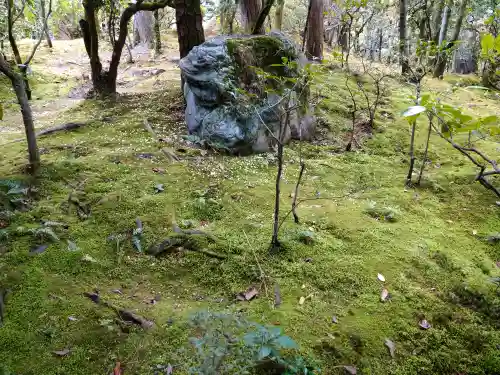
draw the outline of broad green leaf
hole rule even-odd
[[[277,344],[282,348],[285,349],[297,349],[298,347],[297,343],[292,339],[288,336],[284,336],[284,335],[276,339],[275,342]]]
[[[495,39],[493,35],[489,33],[488,34],[484,34],[481,39],[481,46],[483,53],[488,54],[488,52],[494,48],[495,44]]]
[[[258,359],[261,360],[267,357],[271,354],[272,350],[271,348],[267,346],[263,346],[259,351],[258,355]]]
[[[424,106],[418,105],[419,106],[414,106],[410,107],[404,112],[403,112],[402,116],[406,118],[411,117],[413,118],[426,111],[426,109]]]

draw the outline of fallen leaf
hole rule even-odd
[[[380,280],[381,282],[385,282],[386,281],[385,278],[382,274],[378,273],[377,277],[379,281]]]
[[[82,261],[90,263],[97,263],[97,259],[96,261],[94,258],[87,254],[86,254],[82,257]]]
[[[258,292],[256,288],[254,287],[250,287],[245,291],[238,294],[236,298],[241,301],[249,301],[256,297],[258,294]]]
[[[338,324],[338,317],[337,316],[333,316],[332,319],[332,323]]]
[[[44,244],[30,250],[30,255],[34,255],[42,253],[50,246],[45,244]]]
[[[473,235],[477,235],[478,231],[477,230],[473,230],[472,233]]]
[[[68,246],[68,251],[78,251],[79,249],[75,243],[69,240],[67,240]]]
[[[306,298],[302,296],[303,297],[300,297],[299,301],[299,305],[303,305],[304,303]]]
[[[119,289],[113,289],[115,290],[111,290],[111,292],[117,294],[121,295],[124,293]]]
[[[429,322],[426,320],[424,319],[422,320],[418,323],[421,328],[426,330],[430,328],[431,328],[431,326]]]
[[[113,370],[113,375],[120,375],[122,374],[121,370],[121,366],[120,362],[117,362]]]
[[[387,338],[386,338],[384,343],[387,347],[392,358],[396,357],[395,356],[395,346],[394,342]]]
[[[83,292],[84,296],[92,300],[94,303],[99,304],[100,302],[100,298],[99,294],[95,293],[93,293]]]
[[[61,357],[63,356],[67,356],[70,352],[70,349],[66,348],[65,349],[57,351],[53,351],[53,355],[54,354]]]
[[[389,293],[388,289],[384,288],[385,289],[382,289],[380,297],[381,302],[385,302],[388,298],[389,297]]]
[[[73,316],[69,316],[68,319],[70,321],[78,321],[78,319],[77,318]]]
[[[152,168],[152,171],[156,173],[163,174],[165,173],[165,169],[161,168],[154,167],[156,168]]]
[[[162,184],[157,184],[154,189],[155,189],[155,193],[159,193],[164,191],[164,185]]]
[[[496,264],[497,267],[500,268],[500,261],[497,261]]]
[[[344,365],[343,367],[346,372],[351,375],[356,375],[357,373],[357,368],[353,366]]]
[[[173,374],[173,368],[171,364],[168,364],[166,371],[166,375],[170,375]]]
[[[275,299],[275,303],[274,305],[275,307],[279,307],[281,304],[281,295],[279,285],[276,283],[274,287]]]

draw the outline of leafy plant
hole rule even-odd
[[[288,350],[298,351],[298,346],[292,338],[283,334],[280,327],[270,327],[248,321],[241,316],[228,313],[201,312],[194,315],[190,322],[196,333],[196,337],[190,339],[196,351],[198,362],[190,369],[190,373],[207,375],[224,374],[246,374],[262,372],[264,368],[272,368],[276,373],[285,374],[318,374],[319,370],[310,365],[309,361],[300,356],[290,356]]]

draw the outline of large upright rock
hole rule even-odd
[[[241,154],[256,152],[266,152],[275,144],[288,97],[292,97],[288,106],[296,108],[290,114],[290,125],[285,132],[284,141],[288,142],[292,137],[298,139],[309,139],[313,134],[314,122],[309,109],[309,89],[292,80],[298,76],[298,67],[306,61],[294,44],[278,32],[269,35],[249,36],[219,36],[193,48],[187,56],[180,61],[180,67],[185,81],[184,94],[187,106],[185,115],[189,133],[197,136],[214,147]],[[276,78],[267,77],[263,71],[277,77],[287,77],[293,79],[278,85]],[[292,95],[282,98],[284,86],[294,90]],[[298,63],[288,67],[282,66],[284,58]]]

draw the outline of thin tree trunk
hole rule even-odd
[[[41,20],[43,23],[43,33],[45,34],[48,47],[53,49],[53,45],[49,34],[48,24],[48,18],[46,18],[45,6],[45,2],[44,0],[40,0]]]
[[[161,53],[161,47],[162,49],[161,42],[160,24],[159,15],[159,10],[155,10],[157,11],[154,11],[154,23],[155,43],[155,54],[158,55]]]
[[[416,120],[414,120],[412,124],[409,155],[410,157],[410,162],[409,169],[406,181],[406,186],[411,186],[412,176],[414,168],[415,160],[414,147],[416,128]]]
[[[283,14],[284,10],[285,0],[278,0],[278,1],[275,12],[274,25],[274,29],[279,30],[283,29],[282,28]]]
[[[400,62],[402,69],[402,74],[405,75],[409,72],[409,65],[407,51],[408,53],[407,46],[407,0],[400,0],[400,6],[399,29],[399,44],[400,58]]]
[[[14,22],[12,13],[13,9],[13,4],[10,0],[6,0],[7,13],[8,35],[9,41],[14,57],[16,64],[20,65],[22,62],[19,50],[13,33],[13,24]]]
[[[447,56],[446,51],[451,48],[455,45],[459,37],[464,17],[466,12],[468,0],[462,0],[460,8],[459,13],[450,42],[448,43],[443,52],[438,55],[438,60],[433,75],[435,78],[442,77],[444,73],[446,66],[447,60]],[[444,39],[444,35],[440,35],[441,44]],[[449,19],[449,12],[447,17],[445,18]],[[448,21],[446,21],[446,30]]]
[[[442,16],[445,5],[445,0],[440,0],[436,5],[433,17],[432,30],[432,41],[436,44],[438,44],[440,32],[440,27],[442,20]]]
[[[416,184],[418,186],[420,185],[423,174],[425,168],[425,164],[427,159],[429,144],[431,134],[432,130],[432,118],[429,118],[429,125],[425,149],[423,157],[422,163],[419,174]]]
[[[309,9],[307,23],[307,28],[305,37],[306,41],[306,56],[310,59],[315,58],[321,60],[323,57],[323,0],[310,0],[310,4]]]
[[[20,104],[28,147],[29,160],[31,172],[35,173],[39,167],[40,161],[39,151],[37,146],[35,129],[32,112],[24,85],[24,81],[21,76],[13,71],[0,52],[0,71],[10,79],[17,98]]]
[[[383,30],[381,27],[379,30],[378,52],[378,59],[380,63],[382,60],[382,56],[383,38]]]

